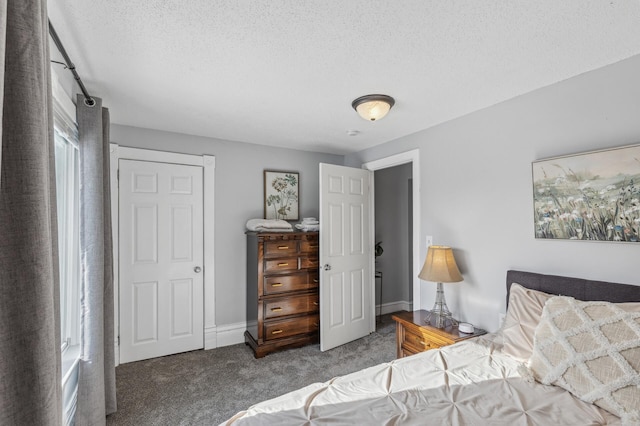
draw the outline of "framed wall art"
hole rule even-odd
[[[299,172],[274,171],[264,170],[264,219],[299,220]]]
[[[617,148],[541,160],[532,162],[535,237],[541,239],[556,239],[629,242],[636,243],[640,241],[640,144]]]

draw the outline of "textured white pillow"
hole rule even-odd
[[[545,305],[540,323],[535,332],[533,353],[529,361],[529,368],[537,381],[562,387],[584,401],[594,404],[622,418],[624,424],[640,424],[640,303],[582,302],[570,297],[557,296],[549,299]]]
[[[516,283],[512,283],[509,296],[509,305],[502,329],[503,341],[503,352],[521,361],[526,362],[530,357],[532,353],[534,342],[534,334],[540,320],[545,303],[553,296],[547,293],[526,288]]]

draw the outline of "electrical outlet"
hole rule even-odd
[[[426,246],[427,248],[432,245],[433,245],[433,237],[428,235],[426,237]]]

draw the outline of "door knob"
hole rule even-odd
[[[194,269],[194,270],[196,273],[200,273],[202,269],[200,268],[202,267],[196,266]]]
[[[332,265],[326,264],[325,264],[323,268],[326,271],[328,271],[332,269],[331,266]]]

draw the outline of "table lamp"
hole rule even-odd
[[[433,308],[430,312],[425,321],[432,325],[435,319],[435,327],[440,328],[444,328],[448,325],[456,325],[457,321],[453,317],[446,304],[442,283],[459,282],[463,280],[458,268],[451,248],[446,246],[439,246],[433,245],[428,247],[426,258],[421,271],[418,276],[420,279],[437,283],[437,291],[436,300]]]

